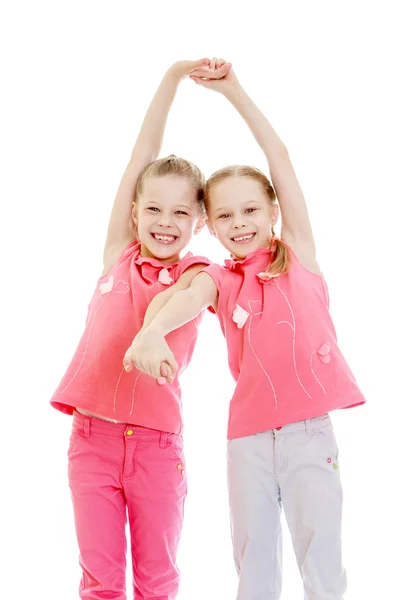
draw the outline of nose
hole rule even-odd
[[[235,229],[239,229],[245,227],[246,227],[247,223],[243,215],[239,215],[234,218],[234,219],[232,227]]]
[[[171,215],[166,214],[164,213],[165,214],[160,214],[158,219],[157,221],[157,225],[160,227],[171,227],[172,225],[172,219]]]

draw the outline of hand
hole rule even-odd
[[[160,367],[160,369],[161,377],[157,379],[157,380],[160,385],[164,385],[166,383],[172,383],[174,378],[174,374],[169,364],[165,362],[163,362]]]
[[[169,72],[180,81],[186,77],[190,76],[211,79],[221,79],[227,74],[231,66],[231,64],[224,61],[218,67],[216,64],[217,59],[210,60],[208,59],[201,59],[197,61],[181,61],[176,63],[170,68]],[[212,63],[212,68],[209,67]]]
[[[225,95],[230,90],[239,84],[238,80],[232,68],[231,63],[227,63],[224,59],[213,58],[210,62],[210,64],[200,67],[194,72],[190,74],[190,77],[195,83],[224,94]]]
[[[179,81],[187,77],[192,73],[195,73],[199,69],[207,67],[210,63],[210,59],[205,58],[194,61],[179,61],[173,64],[167,72],[172,75]]]
[[[178,365],[163,335],[149,327],[141,331],[125,354],[123,361],[124,367],[127,372],[131,371],[134,366],[141,371],[157,379],[164,379],[171,384],[178,369]],[[160,381],[160,383],[165,383],[165,381]]]

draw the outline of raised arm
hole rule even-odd
[[[209,62],[208,58],[197,61],[181,61],[174,64],[166,73],[152,101],[146,114],[131,156],[130,160],[121,180],[114,203],[108,227],[107,236],[103,254],[104,274],[115,264],[124,248],[135,238],[130,226],[132,206],[134,198],[137,180],[142,170],[158,157],[162,144],[166,121],[180,81],[200,67],[205,67]],[[224,74],[224,69],[220,69],[217,76]]]
[[[173,355],[164,337],[170,332],[182,326],[193,319],[203,310],[209,306],[216,307],[218,295],[217,288],[212,278],[206,273],[200,273],[193,278],[189,287],[176,291],[168,301],[151,320],[150,324],[144,329],[140,333],[135,339],[125,355],[123,363],[127,371],[131,370],[133,364],[140,370],[153,377],[158,378],[165,375],[161,370],[161,366],[164,361],[171,368],[169,382],[173,379],[178,367]]]
[[[315,244],[305,199],[298,181],[286,147],[264,115],[247,94],[240,84],[231,68],[223,79],[216,81],[200,78],[196,76],[190,77],[197,83],[220,92],[229,100],[245,121],[267,159],[271,178],[277,195],[282,216],[282,239],[290,245],[305,265],[312,269],[318,270],[315,254]],[[213,59],[210,66],[218,69],[226,61]]]

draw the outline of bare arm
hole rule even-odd
[[[142,330],[146,329],[150,324],[159,311],[160,311],[176,292],[187,289],[196,275],[206,266],[203,264],[198,264],[187,269],[181,276],[176,283],[163,291],[157,294],[150,303],[147,309],[143,323]]]
[[[132,206],[138,177],[144,168],[158,157],[162,144],[167,118],[179,84],[181,80],[199,67],[208,64],[207,58],[199,61],[182,61],[174,64],[166,73],[152,101],[146,114],[131,156],[130,160],[121,180],[114,203],[108,227],[107,236],[103,254],[104,274],[108,272],[118,259],[122,251],[134,238],[130,227]]]
[[[227,97],[245,120],[266,157],[268,162],[271,177],[278,199],[282,215],[282,239],[288,242],[300,256],[303,260],[315,262],[315,245],[311,225],[305,200],[288,153],[287,149],[267,119],[250,98],[240,85],[231,89]]]
[[[282,215],[282,239],[290,245],[305,265],[312,270],[320,271],[316,261],[315,244],[305,199],[298,181],[286,147],[262,112],[251,99],[239,83],[231,68],[224,79],[216,81],[198,79],[196,76],[192,77],[197,83],[220,92],[231,102],[247,124],[267,159],[272,182],[277,195]],[[211,63],[211,67],[219,68],[225,62],[221,60]]]
[[[218,292],[217,288],[212,278],[206,273],[199,273],[193,280],[188,288],[183,290],[178,291],[173,295],[165,306],[153,319],[148,328],[159,333],[164,336],[172,331],[177,329],[198,316],[201,311],[208,307],[216,304]]]
[[[140,370],[153,377],[158,378],[166,374],[160,370],[162,363],[168,363],[170,370],[168,381],[172,381],[178,367],[174,357],[164,337],[170,332],[182,326],[196,317],[204,308],[217,305],[218,291],[213,279],[207,273],[199,273],[192,281],[190,287],[176,292],[152,320],[150,324],[136,337],[132,345],[128,350],[124,358],[124,366],[127,371],[131,370],[133,363]]]

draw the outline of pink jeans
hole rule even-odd
[[[80,598],[86,600],[126,600],[126,528],[127,515],[129,523],[135,600],[172,600],[176,598],[179,582],[179,573],[176,563],[176,556],[183,521],[184,505],[187,490],[182,439],[179,435],[149,429],[132,425],[116,424],[75,413],[68,455],[69,461],[69,479],[73,502],[77,536],[80,552],[80,563],[83,573],[80,588]]]

